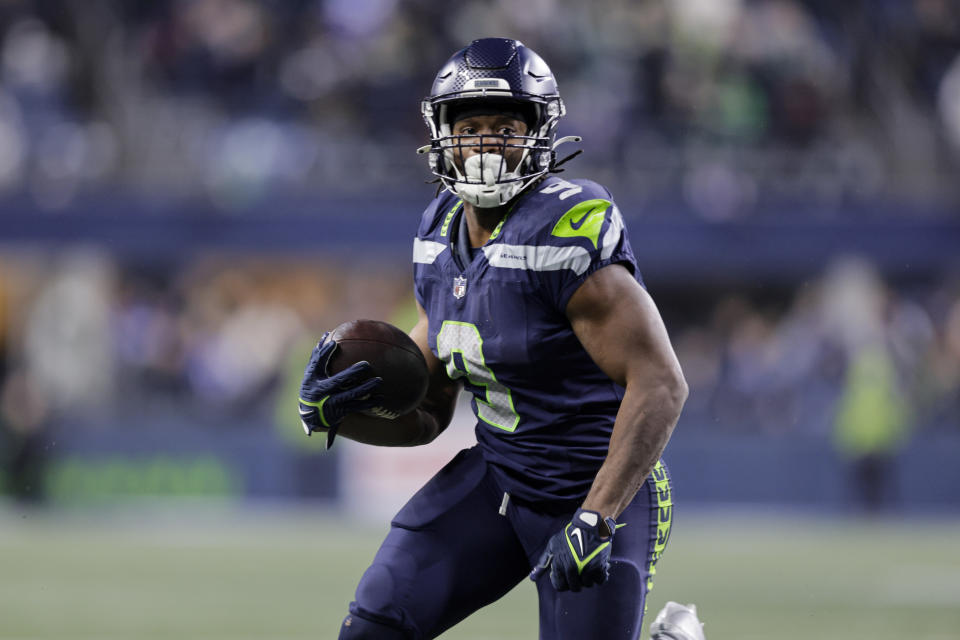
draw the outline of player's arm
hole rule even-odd
[[[688,388],[659,313],[649,294],[622,265],[614,264],[598,270],[587,278],[570,299],[566,312],[576,335],[598,366],[615,382],[626,388],[616,419],[607,455],[581,508],[599,513],[603,517],[618,517],[642,485],[661,455],[675,426],[688,393]]]
[[[417,301],[418,321],[409,334],[422,352],[427,364],[429,376],[429,386],[426,396],[417,409],[405,415],[399,417],[393,421],[398,429],[411,434],[411,440],[403,446],[414,446],[429,443],[447,428],[454,413],[457,398],[462,387],[462,383],[449,379],[443,362],[438,359],[429,348],[428,335],[428,317],[422,306]]]
[[[394,438],[392,444],[379,443],[383,446],[417,446],[431,442],[450,424],[462,384],[450,379],[443,364],[429,348],[428,335],[428,320],[424,308],[417,302],[418,321],[409,334],[420,349],[427,363],[429,378],[428,390],[421,404],[414,410],[389,421],[389,429]],[[347,421],[341,431],[347,437],[351,437],[351,425]],[[367,420],[388,420],[385,418],[367,418]]]
[[[678,419],[687,395],[687,386],[659,314],[651,298],[624,266],[615,263],[591,274],[570,298],[566,313],[576,335],[596,363],[613,380],[626,389],[616,418],[607,456],[596,476],[587,497],[568,525],[551,537],[531,575],[536,582],[547,571],[554,587],[559,591],[580,589],[604,582],[608,576],[612,538],[618,517],[640,488],[658,460]]]
[[[306,369],[300,391],[300,416],[307,433],[327,433],[327,447],[331,446],[336,434],[361,442],[369,442],[370,423],[382,422],[375,430],[379,432],[375,444],[382,446],[414,446],[431,442],[448,426],[454,412],[457,397],[462,385],[448,377],[444,366],[428,348],[428,323],[426,313],[418,303],[418,321],[410,335],[422,352],[428,366],[429,386],[424,399],[416,409],[395,419],[366,416],[356,422],[349,417],[376,405],[382,380],[378,377],[372,377],[373,371],[368,362],[358,362],[341,372],[328,376],[322,373],[336,345],[326,334],[314,350]]]

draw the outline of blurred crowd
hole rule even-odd
[[[869,262],[855,257],[839,257],[819,278],[781,292],[751,295],[749,290],[726,292],[716,297],[703,316],[686,317],[671,334],[692,391],[684,415],[691,427],[730,432],[807,435],[814,438],[833,438],[840,449],[856,449],[861,446],[902,444],[913,430],[958,432],[960,411],[960,281],[949,278],[934,282],[895,285],[884,281]]]
[[[134,267],[119,264],[106,253],[76,248],[55,258],[19,257],[0,260],[0,298],[5,299],[7,326],[0,342],[6,346],[6,377],[26,376],[43,394],[50,411],[56,416],[95,416],[98,423],[119,415],[140,414],[142,419],[166,412],[186,416],[213,413],[228,421],[270,404],[279,379],[286,375],[288,358],[294,358],[293,369],[300,376],[310,349],[323,331],[355,317],[388,318],[408,298],[413,285],[394,271],[346,270],[314,261],[284,261],[249,256],[209,257],[182,266]]]
[[[259,429],[280,395],[294,395],[308,352],[323,331],[355,317],[386,319],[408,330],[414,323],[411,283],[405,270],[382,266],[348,270],[320,261],[290,261],[244,257],[212,257],[163,272],[122,267],[103,254],[77,251],[50,260],[7,257],[1,264],[0,297],[7,322],[1,334],[6,350],[4,415],[22,425],[45,417],[68,422],[94,415],[93,424],[127,425],[166,415],[193,423],[244,423]],[[724,433],[807,435],[813,438],[841,438],[837,443],[857,447],[856,438],[877,436],[858,432],[864,422],[871,429],[883,429],[890,444],[903,440],[911,430],[958,432],[960,411],[960,280],[896,285],[884,281],[868,262],[851,257],[838,260],[815,280],[760,296],[746,288],[713,291],[709,296],[691,296],[689,291],[655,291],[692,392],[684,414],[685,428]]]
[[[540,52],[555,70],[569,113],[560,133],[584,135],[584,153],[575,171],[648,201],[677,193],[691,213],[711,220],[775,214],[777,199],[810,198],[828,215],[844,215],[850,202],[890,201],[938,205],[938,211],[955,211],[960,189],[952,178],[960,166],[960,15],[956,0],[896,0],[840,2],[825,0],[563,0],[436,2],[428,0],[164,0],[150,3],[115,0],[8,0],[0,4],[0,195],[24,196],[41,209],[66,209],[90,194],[133,193],[146,199],[198,199],[227,210],[249,210],[275,194],[363,193],[371,189],[410,190],[429,176],[413,150],[425,141],[418,105],[445,57],[477,36],[516,36]]]

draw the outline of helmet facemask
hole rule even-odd
[[[472,205],[482,208],[498,207],[507,203],[529,185],[549,171],[554,160],[553,145],[557,124],[564,111],[559,97],[539,103],[531,101],[519,104],[525,108],[533,107],[534,117],[526,120],[529,129],[525,135],[509,134],[453,134],[452,103],[425,99],[422,110],[431,132],[431,145],[422,149],[429,152],[430,169],[450,191]],[[456,102],[458,108],[481,105],[490,97]],[[518,148],[523,151],[514,166],[508,166],[508,156],[515,155]],[[469,155],[467,151],[479,148],[480,154]]]

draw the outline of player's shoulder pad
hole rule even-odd
[[[606,188],[590,180],[565,180],[552,176],[538,186],[530,204],[540,210],[536,216],[528,217],[537,220],[536,228],[532,230],[536,243],[541,245],[580,246],[592,253],[619,241],[623,228],[622,218],[610,193]]]
[[[452,217],[460,207],[461,201],[453,194],[444,190],[428,204],[422,216],[417,234],[418,238],[429,238],[433,236],[446,235]]]

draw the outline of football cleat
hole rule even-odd
[[[698,619],[695,605],[682,605],[670,600],[657,615],[650,627],[650,640],[705,640],[702,623]]]

